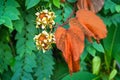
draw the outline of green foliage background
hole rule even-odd
[[[108,30],[108,36],[102,42],[101,40],[101,44],[97,44],[96,42],[90,43],[86,40],[85,43],[85,48],[83,53],[81,56],[80,65],[81,63],[81,69],[79,72],[75,73],[71,76],[70,77],[67,65],[62,57],[61,53],[56,47],[53,43],[53,48],[49,50],[45,53],[36,49],[35,43],[33,39],[36,34],[38,34],[38,32],[36,28],[35,27],[35,22],[36,18],[35,13],[44,9],[47,9],[55,12],[56,16],[55,20],[56,24],[62,24],[68,18],[72,11],[76,0],[66,0],[66,2],[61,4],[60,0],[0,0],[0,80],[114,80],[120,80],[120,0],[105,0],[105,3],[103,8],[97,15],[101,17],[106,25]],[[98,66],[100,63],[100,67],[97,68],[99,69],[92,67],[94,66]],[[68,24],[63,27],[68,28]],[[95,63],[93,59],[97,59],[96,61]]]

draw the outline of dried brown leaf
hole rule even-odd
[[[102,8],[104,4],[104,0],[78,0],[77,5],[78,9],[81,9],[90,10],[96,13],[100,11]]]

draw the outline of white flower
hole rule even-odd
[[[47,40],[50,42],[53,40],[49,39]]]
[[[41,32],[44,33],[42,34],[48,35],[48,34],[45,30]]]
[[[46,45],[44,43],[40,45],[43,47]]]
[[[36,23],[39,25],[42,23],[38,22]]]
[[[43,39],[44,43],[48,43],[47,42],[46,38],[44,41]]]
[[[44,29],[45,29],[45,25],[42,25],[41,28]]]
[[[37,12],[35,14],[36,16],[40,16],[38,15],[41,13]]]
[[[52,25],[55,25],[55,21],[53,19],[52,21]]]
[[[45,17],[43,17],[42,20],[43,23],[46,24],[47,24],[47,18]]]
[[[48,13],[48,10],[46,9],[41,12]]]
[[[54,24],[55,26],[55,20],[54,22],[55,14],[55,13],[51,11],[49,11],[46,9],[40,12],[38,12],[34,15],[37,15],[36,22],[37,26],[35,27],[38,28],[47,29],[44,27],[49,26],[50,29],[54,28],[53,27]],[[40,25],[42,26],[39,26]],[[43,25],[44,25],[44,26],[43,27]]]
[[[38,24],[37,26],[36,24],[36,28],[39,28]]]

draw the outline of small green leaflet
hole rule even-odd
[[[41,1],[39,0],[26,0],[25,3],[25,4],[28,10],[29,9],[33,7],[39,3]]]
[[[53,0],[53,4],[58,8],[60,8],[60,0]]]

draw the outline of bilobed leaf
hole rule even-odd
[[[98,43],[100,41],[98,40],[105,38],[107,34],[107,30],[105,25],[101,19],[97,16],[96,16],[94,12],[82,9],[80,11],[79,9],[76,13],[76,17],[79,22],[79,23],[81,26],[80,27],[84,32],[87,36],[88,40],[92,42],[91,36],[92,37],[97,40]]]
[[[39,0],[26,0],[25,3],[25,4],[27,8],[28,9],[29,9],[36,5],[41,1]]]
[[[101,10],[104,4],[104,0],[91,0],[92,3],[94,7],[94,11],[97,12]]]
[[[102,9],[104,2],[104,0],[78,0],[77,5],[78,9],[84,9],[92,11],[96,13]]]
[[[59,50],[60,49],[63,53],[63,55],[65,60],[68,65],[70,73],[78,71],[80,67],[79,66],[79,60],[80,56],[83,51],[84,47],[84,35],[82,31],[79,27],[78,23],[75,18],[71,18],[73,19],[70,19],[69,23],[70,27],[68,30],[64,29],[65,28],[59,27],[56,31],[55,36],[56,40],[56,44]]]

